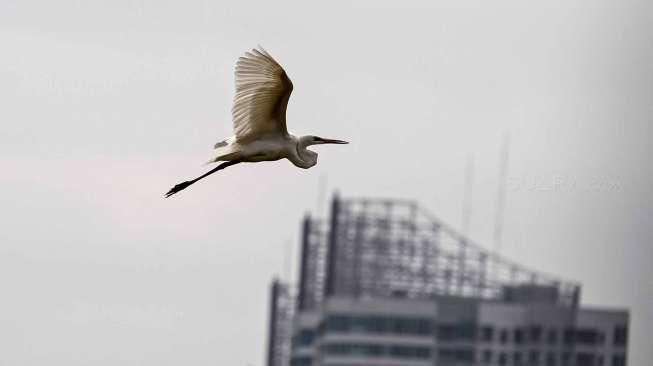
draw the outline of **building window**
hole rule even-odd
[[[492,363],[492,351],[490,350],[485,350],[483,353],[483,357],[482,362],[486,364],[488,364]]]
[[[414,347],[401,345],[389,346],[389,355],[392,356],[402,358],[410,358],[425,359],[430,358],[431,353],[431,349],[426,347]]]
[[[628,331],[626,326],[616,326],[614,330],[613,344],[616,346],[626,346],[627,342],[627,335]]]
[[[354,356],[377,357],[387,356],[396,358],[419,359],[427,359],[431,357],[431,350],[429,347],[419,346],[393,345],[365,344],[334,343],[330,344],[322,345],[322,353],[343,356]]]
[[[481,328],[481,340],[484,342],[492,342],[494,333],[494,329],[490,326],[485,326]]]
[[[507,357],[506,353],[502,352],[499,354],[498,363],[501,366],[505,366],[507,363]]]
[[[513,365],[517,366],[522,365],[522,356],[521,352],[517,351],[516,350],[513,354]]]
[[[462,340],[473,341],[475,337],[476,330],[474,324],[469,324],[464,323],[460,324],[446,324],[438,326],[437,331],[437,336],[438,340],[443,341],[458,341]]]
[[[310,366],[312,365],[312,361],[311,357],[303,356],[299,356],[301,357],[293,357],[291,360],[290,365],[293,366]]]
[[[565,366],[570,366],[571,362],[571,353],[569,352],[563,352],[562,357],[562,365]]]
[[[538,365],[540,361],[540,352],[536,350],[531,350],[529,353],[529,365]]]
[[[563,341],[564,345],[569,346],[573,345],[574,341],[574,329],[572,328],[565,328],[563,335]]]
[[[522,329],[518,328],[514,330],[514,343],[518,345],[519,345],[523,344],[524,340],[524,332]]]
[[[470,348],[466,348],[450,349],[444,348],[438,350],[438,363],[447,364],[473,364],[475,357],[474,350]]]
[[[365,331],[376,333],[384,333],[388,332],[390,327],[389,323],[389,319],[387,317],[375,316],[366,317],[366,323],[364,327]]]
[[[547,353],[546,360],[546,366],[556,366],[556,355],[555,353],[550,351],[550,352]]]
[[[349,332],[351,328],[350,317],[337,315],[327,316],[325,327],[325,329],[328,333],[328,331],[344,332]]]
[[[577,344],[584,345],[588,345],[592,346],[600,343],[600,332],[594,329],[584,328],[580,328],[575,330],[575,334],[572,340]]]
[[[625,355],[621,354],[616,354],[612,356],[612,361],[611,366],[625,366],[626,364],[626,359]]]
[[[595,358],[594,354],[590,353],[582,352],[580,352],[576,354],[576,366],[595,366],[594,362]]]
[[[534,343],[538,343],[541,341],[542,333],[542,328],[543,327],[535,325],[537,326],[531,326],[529,330],[529,342]]]
[[[557,342],[558,333],[556,329],[551,329],[548,331],[547,338],[547,343],[550,345],[555,345]]]
[[[324,329],[328,332],[365,333],[386,333],[416,335],[433,335],[433,323],[431,319],[425,318],[393,317],[332,315],[326,318]]]
[[[293,346],[297,346],[301,347],[310,346],[313,342],[315,338],[315,331],[311,329],[302,329],[297,333],[296,333],[292,343]]]
[[[502,329],[500,333],[500,343],[502,344],[506,344],[508,341],[508,332],[506,329]]]
[[[432,320],[428,319],[418,319],[417,322],[417,328],[416,330],[418,335],[433,335],[434,333],[434,325]]]

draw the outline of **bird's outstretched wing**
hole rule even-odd
[[[232,110],[233,127],[236,138],[239,142],[243,142],[254,139],[262,134],[271,133],[287,134],[286,121],[286,110],[288,101],[293,88],[292,83],[281,66],[262,48],[254,49],[238,59],[235,72],[236,93]]]

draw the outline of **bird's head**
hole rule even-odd
[[[317,160],[318,154],[306,148],[311,145],[328,144],[348,144],[348,142],[340,140],[330,139],[320,137],[311,135],[299,137],[299,142],[297,146],[297,152],[301,161],[297,165],[303,168],[309,168],[317,164]]]
[[[307,136],[301,136],[302,142],[306,143],[305,144],[304,146],[316,145],[323,144],[348,144],[348,142],[346,141],[334,139],[330,139],[324,138],[317,136],[309,135]]]

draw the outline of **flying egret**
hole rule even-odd
[[[306,148],[311,145],[326,144],[347,144],[348,142],[340,140],[323,138],[311,135],[299,136],[288,133],[286,125],[286,112],[288,100],[293,89],[293,85],[283,68],[263,49],[254,49],[238,59],[235,71],[235,80],[236,88],[232,112],[234,135],[215,144],[214,148],[219,150],[218,155],[207,163],[225,161],[206,173],[194,179],[177,184],[164,195],[168,197],[186,188],[192,184],[220,170],[242,162],[274,161],[286,158],[299,168],[307,169],[317,164],[317,153]]]

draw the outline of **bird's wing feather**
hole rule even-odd
[[[238,141],[244,142],[266,133],[276,133],[287,134],[286,121],[286,110],[288,101],[293,88],[292,83],[281,66],[262,48],[254,49],[238,59],[235,72],[236,92],[232,112],[233,126],[235,135]]]

